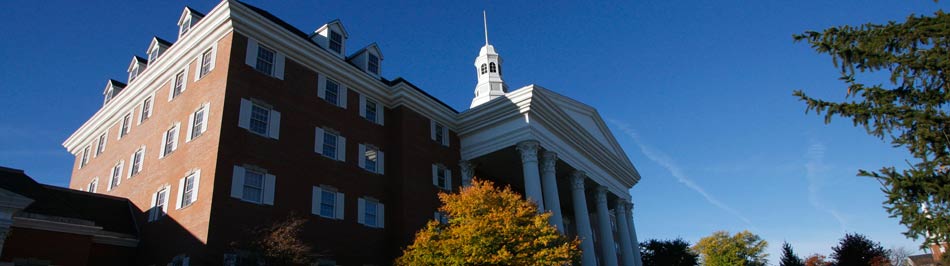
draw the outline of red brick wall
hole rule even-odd
[[[87,262],[90,256],[90,247],[92,244],[92,237],[87,235],[71,234],[25,228],[12,227],[10,232],[5,241],[2,254],[0,261],[9,262],[15,259],[23,259],[32,258],[50,261],[52,265],[75,266],[88,265]]]

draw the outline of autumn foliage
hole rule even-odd
[[[417,233],[414,243],[406,248],[402,257],[397,259],[396,265],[567,265],[577,262],[580,256],[579,242],[576,238],[572,240],[562,235],[549,222],[550,212],[540,213],[536,205],[520,196],[509,188],[497,189],[490,181],[474,180],[471,186],[464,188],[457,194],[440,193],[439,197],[443,204],[439,210],[449,216],[448,224],[441,224],[437,221],[430,221],[424,229]]]

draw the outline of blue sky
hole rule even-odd
[[[948,4],[929,1],[604,1],[593,3],[562,1],[439,1],[408,3],[371,3],[360,1],[250,1],[307,32],[330,20],[340,18],[350,34],[349,51],[377,41],[384,54],[383,73],[387,78],[403,77],[459,110],[468,109],[476,79],[472,63],[483,43],[480,11],[487,9],[491,42],[505,60],[505,80],[512,89],[535,83],[598,108],[643,177],[634,190],[636,224],[640,239],[681,237],[692,242],[717,230],[751,230],[769,241],[774,263],[782,241],[789,241],[800,254],[827,253],[846,232],[863,233],[887,247],[902,246],[915,250],[918,244],[902,237],[903,227],[880,206],[885,198],[874,180],[855,176],[856,170],[903,164],[907,152],[868,135],[842,118],[827,126],[819,116],[804,113],[804,105],[790,95],[795,88],[828,99],[843,99],[845,89],[828,57],[816,54],[806,43],[792,43],[791,34],[838,25],[902,20],[911,13],[930,14]],[[0,1],[0,31],[7,36],[0,49],[0,165],[23,169],[43,183],[67,185],[73,158],[60,144],[101,106],[101,92],[108,77],[124,81],[131,55],[143,56],[152,35],[174,41],[177,20],[184,4],[207,13],[218,1],[82,1]]]

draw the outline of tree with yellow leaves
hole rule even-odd
[[[406,248],[402,257],[396,260],[396,265],[563,265],[577,262],[580,256],[579,242],[576,238],[572,240],[559,233],[549,222],[550,212],[540,213],[535,204],[523,198],[508,187],[501,189],[495,187],[490,181],[474,180],[471,186],[463,188],[458,194],[439,193],[439,197],[443,204],[439,210],[449,217],[447,224],[432,220],[425,228],[417,233],[414,243]]]

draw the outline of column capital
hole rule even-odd
[[[574,171],[571,175],[571,181],[572,187],[573,189],[577,189],[584,190],[586,177],[586,173],[583,171],[581,171],[577,170],[579,171]]]
[[[539,141],[529,140],[527,141],[523,141],[517,144],[516,148],[520,153],[523,162],[537,162],[538,158],[538,150],[540,146]]]
[[[541,160],[541,168],[542,172],[546,172],[549,171],[553,172],[556,171],[555,167],[557,160],[557,153],[550,151],[545,151],[542,153]]]
[[[597,186],[595,190],[595,197],[597,202],[599,203],[603,202],[605,205],[607,202],[607,196],[606,198],[607,188],[604,186]]]
[[[626,199],[618,197],[618,198],[615,199],[615,203],[618,208],[622,207],[622,209],[628,209],[628,204],[630,204],[630,202]]]

